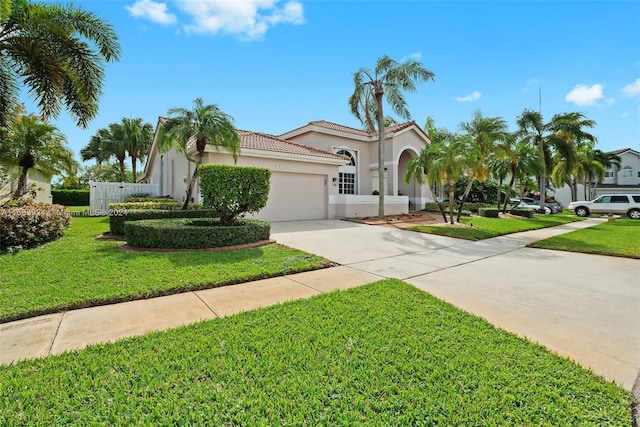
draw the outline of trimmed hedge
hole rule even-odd
[[[510,214],[527,218],[532,218],[534,214],[534,209],[526,208],[517,208],[509,211]]]
[[[163,201],[157,202],[151,202],[147,201],[143,202],[134,202],[112,203],[109,204],[109,211],[128,210],[139,210],[148,209],[163,210],[182,209],[182,203],[178,201],[169,199],[164,199]]]
[[[198,249],[239,245],[266,240],[270,238],[270,226],[268,222],[250,219],[244,219],[231,225],[222,225],[218,219],[210,218],[179,218],[175,219],[155,219],[125,222],[125,233],[127,244],[132,247],[147,248],[180,249]]]
[[[204,207],[215,209],[223,224],[233,224],[236,218],[245,214],[257,212],[266,205],[270,188],[271,171],[267,168],[206,164],[199,167],[198,172],[200,176],[200,186]]]
[[[80,190],[58,189],[51,189],[52,203],[67,206],[86,206],[90,205],[90,190]]]
[[[498,218],[499,216],[499,209],[497,208],[480,208],[478,211],[479,216],[483,217],[492,218]]]
[[[125,203],[132,202],[149,202],[153,203],[160,202],[165,202],[173,200],[169,197],[157,197],[143,196],[139,196],[131,195],[133,196],[129,196],[125,199]]]
[[[45,203],[37,203],[18,207],[0,208],[0,252],[14,252],[21,249],[33,248],[62,237],[64,231],[69,225],[71,217],[64,206]]]
[[[110,229],[111,234],[118,235],[125,235],[125,223],[129,221],[152,219],[175,218],[216,218],[216,212],[210,209],[171,210],[155,209],[138,209],[134,210],[129,210],[113,211],[109,217]]]

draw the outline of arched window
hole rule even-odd
[[[632,167],[627,165],[622,168],[622,176],[625,178],[629,178],[633,176],[632,173]]]
[[[348,157],[350,160],[349,164],[339,167],[339,175],[338,186],[339,194],[356,194],[357,182],[357,153],[346,149],[337,149],[336,154]]]

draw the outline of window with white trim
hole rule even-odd
[[[629,166],[624,166],[622,169],[622,176],[626,178],[632,177],[632,168]]]
[[[337,149],[336,154],[348,157],[350,160],[349,164],[339,167],[338,188],[339,194],[349,194],[353,195],[357,194],[357,166],[356,153],[346,149]]]

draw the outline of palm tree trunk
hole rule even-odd
[[[137,182],[137,159],[135,156],[131,156],[132,174],[132,182],[135,183]]]
[[[456,222],[460,222],[462,208],[470,191],[471,190],[474,179],[475,178],[471,177],[466,187],[458,208],[457,218]]]
[[[27,178],[28,168],[26,167],[22,167],[22,169],[18,182],[16,190],[13,195],[13,199],[17,199],[24,195],[25,191]]]
[[[544,204],[546,197],[546,166],[547,168],[544,150],[544,140],[540,137],[539,144],[539,153],[542,166],[542,171],[540,177],[539,189],[540,195],[540,209],[543,213],[545,208]]]
[[[454,225],[453,213],[454,205],[455,205],[454,201],[455,189],[455,182],[449,182],[449,208],[450,220],[450,224]]]
[[[120,160],[119,158],[120,177],[120,181],[123,182],[127,181],[126,180],[125,166],[124,159],[124,158],[121,158]]]
[[[203,154],[198,153],[198,160],[196,161],[196,165],[193,173],[190,179],[189,184],[187,189],[186,198],[181,210],[187,210],[189,205],[198,175],[198,167],[202,164],[203,158]]]

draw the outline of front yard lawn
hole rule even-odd
[[[556,226],[585,219],[572,215],[556,214],[554,215],[536,215],[532,218],[496,218],[474,217],[461,217],[461,223],[467,227],[440,225],[422,225],[408,228],[409,230],[471,240],[481,240],[508,234],[525,231]]]
[[[546,239],[529,244],[529,247],[597,254],[627,257],[640,259],[640,221],[636,220],[620,218],[610,222],[605,222],[595,226]]]
[[[411,425],[476,426],[485,425],[626,426],[631,424],[631,393],[537,345],[509,333],[397,280],[387,280],[346,291],[335,292],[167,331],[91,347],[81,351],[35,360],[25,361],[0,369],[0,425],[286,425],[403,426]]]
[[[248,281],[315,269],[326,266],[327,261],[320,257],[275,244],[257,248],[218,252],[127,252],[118,248],[115,241],[97,240],[95,236],[109,229],[108,218],[86,217],[75,217],[63,238],[38,248],[0,256],[0,322],[69,309],[143,298]]]

